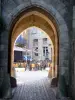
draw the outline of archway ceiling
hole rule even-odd
[[[54,26],[50,20],[48,19],[42,14],[38,12],[34,11],[33,11],[31,12],[30,12],[26,14],[20,18],[19,19],[16,23],[13,29],[12,35],[13,41],[14,42],[17,37],[21,32],[27,28],[34,26],[35,26],[42,29],[44,31],[48,34],[51,39],[54,45],[55,43],[55,36],[57,36],[55,27]]]

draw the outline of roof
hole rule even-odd
[[[31,50],[24,48],[19,47],[15,46],[14,47],[14,51],[24,51],[24,53],[27,49],[27,51],[31,51]]]

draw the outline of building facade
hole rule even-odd
[[[28,36],[28,41],[27,39],[28,43],[27,41],[28,45],[28,49],[32,51],[32,60],[41,61],[39,60],[45,61],[43,60],[50,59],[48,60],[52,61],[53,49],[53,47],[52,42],[47,34],[43,31],[38,28],[34,27],[30,27],[32,28],[28,28],[26,31],[26,35]]]

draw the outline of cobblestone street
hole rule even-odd
[[[48,73],[44,71],[30,71],[32,72],[27,71],[25,72],[17,72],[16,76],[17,78],[17,83],[18,85],[15,92],[13,97],[12,100],[56,100],[54,93],[50,87],[50,79],[47,77]]]

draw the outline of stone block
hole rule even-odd
[[[58,6],[55,8],[59,11],[63,9],[65,9],[65,7],[66,7],[64,3],[58,3]]]
[[[72,22],[72,10],[69,11],[67,8],[66,12],[63,17],[66,22],[67,26],[69,22],[67,22],[71,20]]]
[[[68,31],[63,31],[68,29],[66,28],[64,29],[65,26],[61,26],[63,27],[60,27],[61,34],[59,34],[59,41],[61,41],[62,39],[62,42],[67,42],[66,43],[69,41],[69,36]],[[64,39],[64,41],[63,40]]]
[[[8,53],[8,45],[1,44],[3,45],[0,46],[1,48],[0,47],[1,56],[3,54],[7,55]]]
[[[1,62],[1,64],[5,67],[7,67],[8,61],[8,57],[4,58],[6,57],[4,57]]]
[[[61,66],[62,70],[61,69],[61,74],[63,74],[65,70],[63,69],[66,68],[69,66],[69,61],[67,60],[61,59],[60,57],[59,64]]]
[[[9,75],[5,74],[4,76],[2,85],[1,89],[0,93],[1,91],[1,98],[6,99],[4,100],[11,98],[12,95],[11,92],[10,80]]]
[[[68,40],[64,41],[58,40],[60,41],[59,45],[60,49],[60,51],[68,51],[69,49],[69,41]],[[64,40],[64,39],[63,38],[63,40]]]
[[[55,9],[57,9],[59,11],[65,8],[65,4],[60,2],[60,0],[55,0],[51,2],[51,3]]]
[[[4,74],[4,72],[5,72],[3,68],[1,66],[0,69],[0,90],[3,82]]]
[[[73,28],[75,28],[75,20],[73,20]]]
[[[48,10],[51,15],[55,17],[55,15],[57,12],[55,8],[51,5],[49,5],[47,6],[46,4],[45,7],[46,5]]]
[[[59,27],[60,32],[66,32],[64,31],[68,32],[68,29],[66,24],[61,24]]]
[[[75,18],[75,6],[73,6],[73,21]]]
[[[71,100],[70,97],[61,97],[61,100]]]
[[[42,0],[48,4],[52,4],[52,0]],[[54,2],[54,1],[53,0],[53,2]]]
[[[75,39],[75,28],[73,28],[73,30],[72,34],[74,41]]]
[[[1,55],[0,54],[0,59],[1,63],[0,64],[5,65],[6,67],[7,63],[8,55],[8,51],[0,51]]]
[[[47,2],[43,0],[38,1],[36,0],[31,0],[32,5],[35,5],[44,9],[45,9],[53,15],[55,15],[56,11],[56,10],[50,2],[53,2],[51,1],[47,1]],[[49,2],[49,3],[48,4],[48,2]]]
[[[24,1],[23,3],[21,2],[17,7],[16,5],[16,9],[13,9],[12,12],[9,13],[8,18],[13,19],[14,19],[14,18],[17,14],[23,10],[25,9],[23,8],[27,8],[25,7],[30,6],[30,2],[28,1]]]
[[[73,6],[73,12],[75,12],[75,6]]]
[[[55,17],[57,20],[58,25],[65,24],[65,22],[60,14],[57,12],[55,15]],[[59,20],[58,21],[58,19],[59,19]]]
[[[59,12],[62,16],[63,17],[66,13],[67,12],[65,8],[64,8],[60,10],[59,11]]]
[[[9,0],[10,1],[5,0],[3,3],[2,8],[3,6],[4,11],[8,13],[9,15],[10,11],[11,13],[13,9],[16,8],[16,5],[14,1],[12,0],[13,1]]]
[[[1,37],[1,43],[6,44],[8,44],[8,35],[9,35],[7,30],[6,30],[2,32]]]
[[[16,5],[19,5],[25,1],[22,0],[13,0]]]
[[[62,62],[65,62],[65,60],[67,65],[67,61],[69,57],[69,52],[66,50],[62,51],[60,51],[60,55],[59,53],[60,57],[60,60],[62,60]]]
[[[7,27],[10,27],[11,17],[8,17],[9,13],[8,15],[4,16],[4,22],[5,20],[7,31],[9,28]]]
[[[21,11],[28,6],[32,5],[29,3],[31,2],[25,2],[16,7],[16,11],[14,8],[13,15],[15,13],[16,16],[17,12],[16,14],[17,10],[18,12]]]
[[[38,1],[40,0],[31,0],[31,4],[34,5],[39,6],[37,7],[47,8],[47,10],[49,5],[43,0]]]
[[[5,47],[2,43],[0,46],[0,51],[3,51]]]
[[[68,85],[66,83],[65,76],[64,75],[60,75],[60,77],[59,88],[61,93],[61,97],[59,98],[63,97],[67,97],[68,95]]]
[[[73,19],[75,19],[75,11],[73,11]]]

